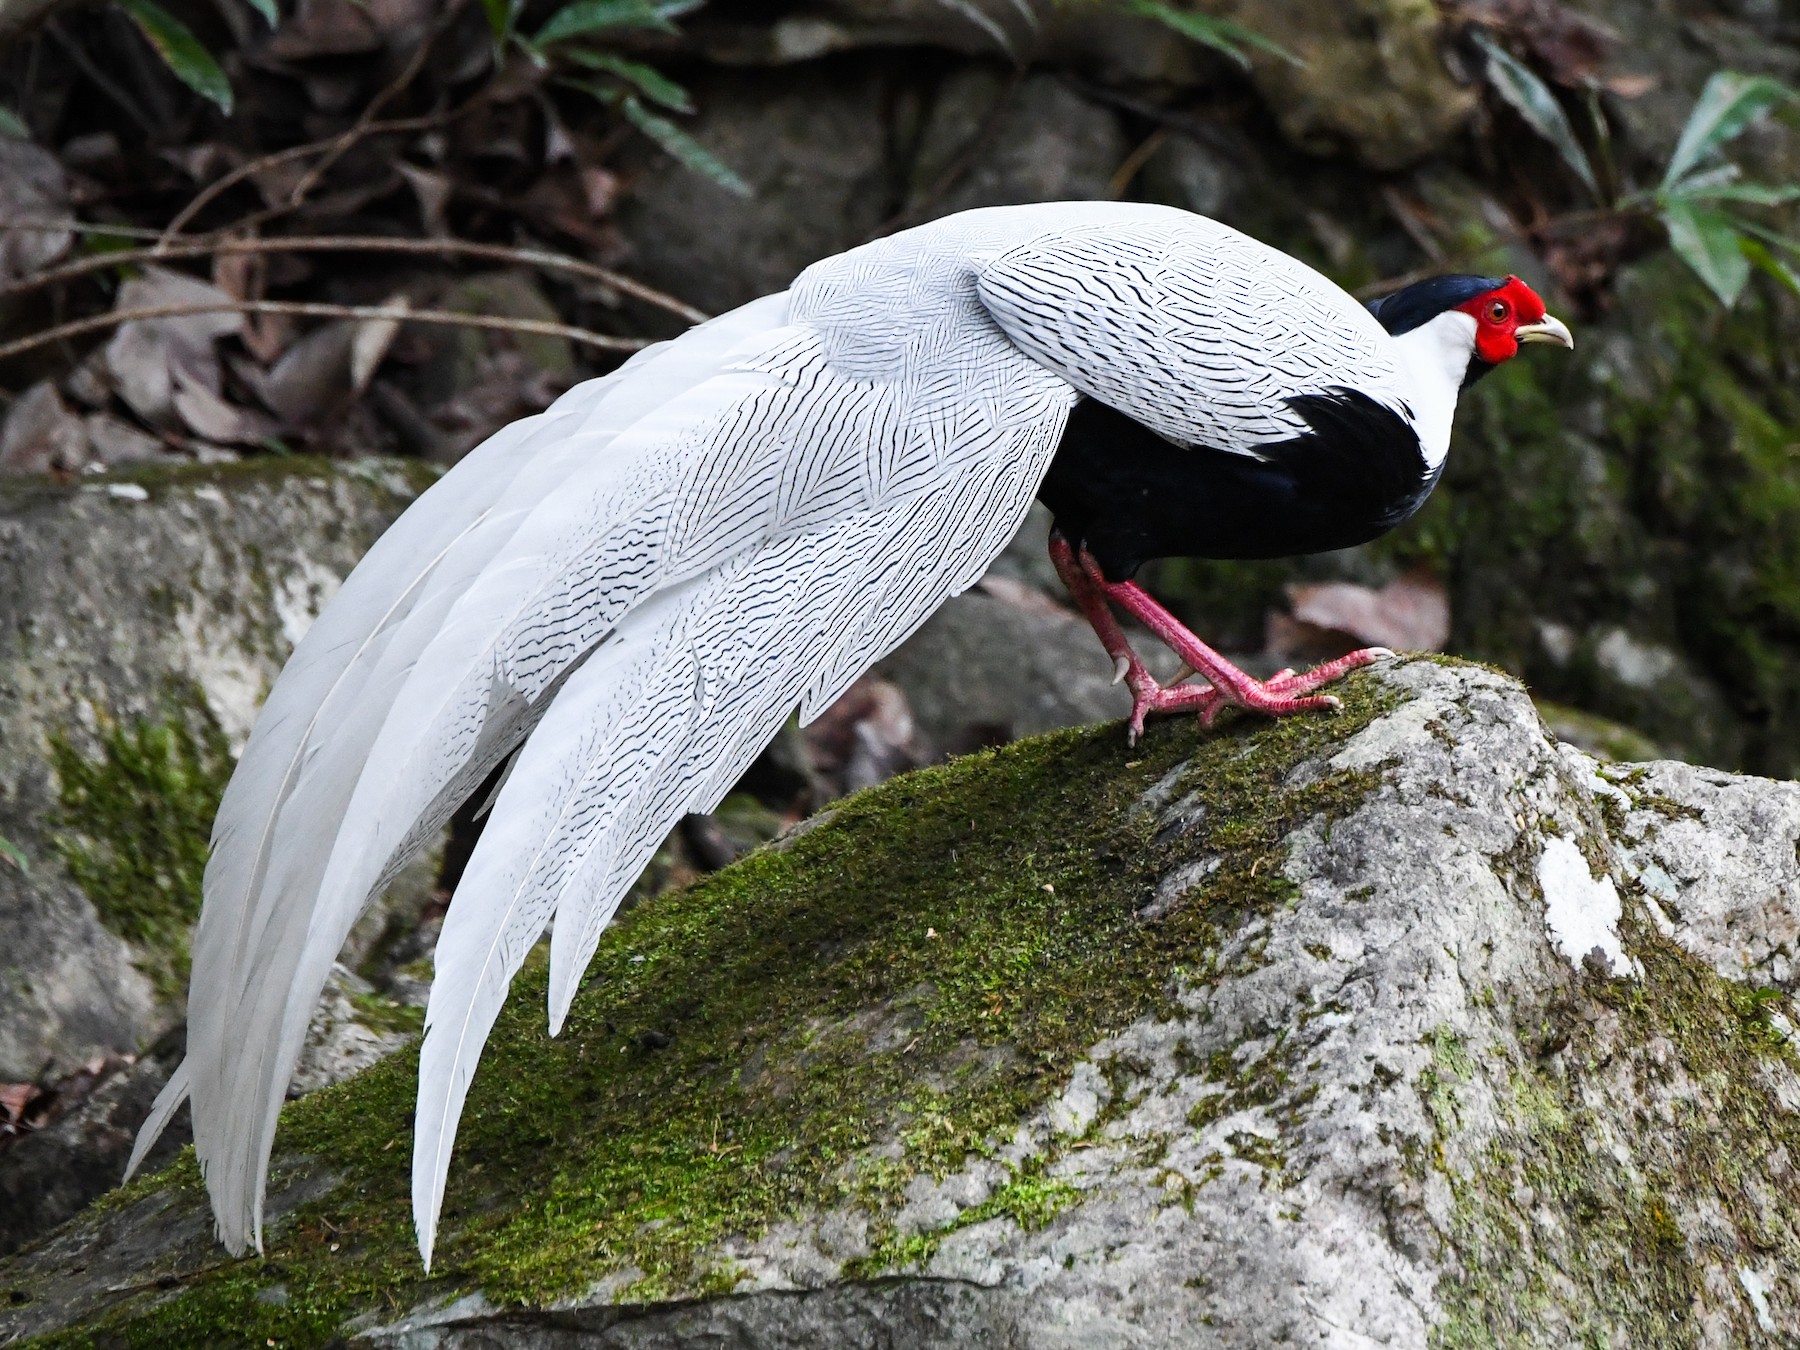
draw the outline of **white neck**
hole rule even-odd
[[[1474,351],[1476,324],[1472,316],[1453,309],[1392,340],[1406,380],[1413,421],[1427,465],[1435,469],[1447,455],[1456,401]]]

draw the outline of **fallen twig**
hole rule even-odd
[[[0,346],[0,362],[47,344],[132,321],[216,313],[269,313],[310,317],[385,320],[468,327],[526,334],[560,337],[602,350],[632,353],[652,344],[649,339],[602,335],[561,323],[437,310],[417,310],[290,301],[246,300],[227,302],[158,306],[118,310],[73,321]]]
[[[1138,174],[1166,143],[1172,133],[1169,125],[1163,124],[1156,127],[1122,162],[1111,177],[1108,184],[1108,199],[1115,200],[1121,199]]]
[[[423,129],[450,119],[462,110],[447,110],[421,117],[379,123],[374,120],[379,110],[407,87],[423,68],[432,46],[462,9],[463,0],[453,0],[422,40],[400,75],[370,101],[350,128],[335,136],[250,161],[203,188],[165,227],[160,237],[163,244],[172,243],[203,208],[230,187],[266,168],[314,154],[323,156],[296,182],[284,206],[257,213],[264,219],[299,206],[326,171],[354,145],[368,135]]]
[[[269,153],[246,162],[209,183],[161,230],[132,233],[172,244],[196,215],[226,191],[258,173],[291,161],[327,152],[341,137],[333,137]],[[363,128],[363,135],[383,135],[430,129],[452,119],[462,110],[455,109],[414,117],[370,124]],[[244,222],[233,222],[227,229],[241,228]]]
[[[585,277],[695,323],[705,322],[709,315],[685,302],[613,270],[550,251],[451,239],[423,240],[377,236],[306,236],[302,237],[177,240],[165,246],[92,255],[0,286],[0,298],[124,265],[218,255],[337,250],[415,254],[451,254],[512,263]]]
[[[331,143],[322,158],[307,171],[291,190],[289,201],[290,206],[298,206],[328,170],[361,139],[368,134],[378,112],[388,103],[406,89],[422,70],[434,45],[461,13],[466,0],[451,0],[421,40],[412,56],[398,77],[378,93],[362,111],[355,122]]]

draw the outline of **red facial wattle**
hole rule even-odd
[[[1495,364],[1508,360],[1517,354],[1519,343],[1517,331],[1520,327],[1542,324],[1546,315],[1546,307],[1536,293],[1516,276],[1509,276],[1502,286],[1473,298],[1456,308],[1470,315],[1476,322],[1475,353],[1484,361]]]

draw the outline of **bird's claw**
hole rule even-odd
[[[1395,654],[1384,648],[1367,648],[1342,656],[1301,674],[1286,668],[1263,682],[1247,678],[1236,689],[1210,684],[1191,686],[1179,683],[1193,674],[1190,670],[1168,685],[1159,684],[1141,664],[1126,661],[1126,676],[1133,693],[1133,708],[1128,724],[1128,743],[1134,747],[1142,736],[1147,716],[1190,711],[1197,713],[1204,727],[1210,728],[1223,708],[1233,706],[1275,718],[1305,711],[1339,712],[1343,701],[1334,695],[1311,692],[1345,676],[1351,671]]]

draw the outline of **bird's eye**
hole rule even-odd
[[[1489,320],[1497,323],[1502,321],[1508,316],[1509,310],[1508,305],[1503,301],[1496,300],[1489,304],[1488,311]]]

